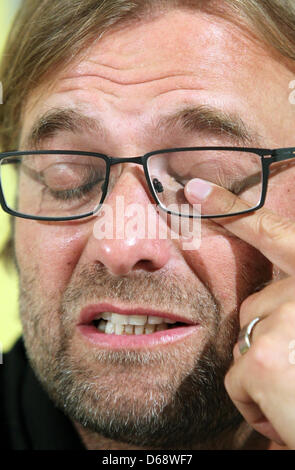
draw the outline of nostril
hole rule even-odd
[[[134,270],[143,270],[147,272],[151,272],[158,271],[159,269],[153,262],[153,261],[147,259],[143,259],[139,261],[138,261],[134,267]]]

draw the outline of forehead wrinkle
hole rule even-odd
[[[192,133],[199,132],[206,132],[212,135],[226,136],[245,145],[260,145],[261,138],[257,131],[251,128],[235,113],[231,113],[208,105],[201,105],[197,106],[189,106],[165,116],[161,116],[156,126],[160,129],[166,128],[170,129],[179,126],[185,131]]]

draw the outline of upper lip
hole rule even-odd
[[[176,322],[181,322],[190,325],[196,325],[197,323],[184,317],[170,312],[166,312],[159,310],[149,308],[139,307],[135,308],[129,307],[119,307],[109,303],[100,303],[96,304],[89,304],[81,310],[79,321],[79,325],[91,324],[94,319],[104,312],[109,312],[116,313],[124,315],[143,315],[158,316],[162,318],[166,318]]]

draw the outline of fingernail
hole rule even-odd
[[[194,199],[200,200],[204,200],[209,196],[212,191],[212,185],[206,181],[198,178],[197,178],[190,180],[186,187],[186,190],[189,196],[190,196]]]

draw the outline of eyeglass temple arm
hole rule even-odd
[[[1,164],[3,165],[8,164],[12,164],[19,163],[21,160],[18,158],[13,158],[15,159],[4,160],[6,159],[2,160]]]
[[[272,152],[272,162],[276,162],[283,161],[289,159],[295,158],[295,148],[293,147],[291,148],[287,148],[277,149]]]

